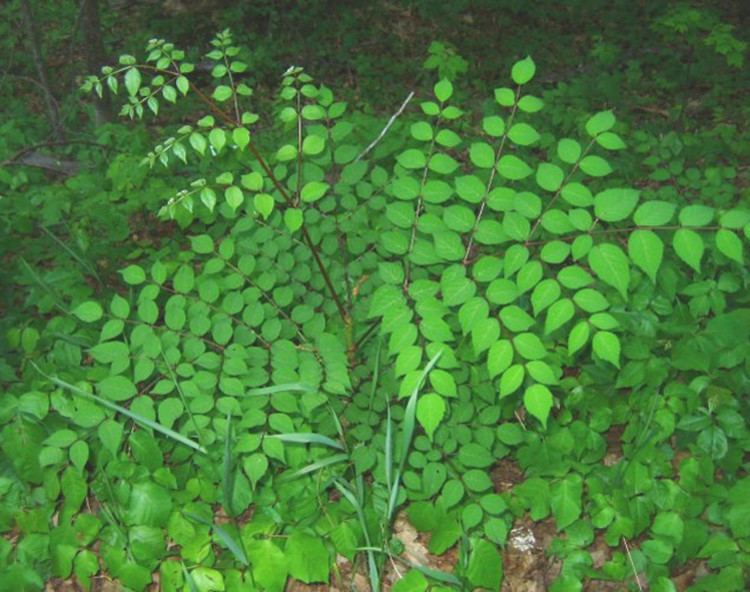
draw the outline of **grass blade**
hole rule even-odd
[[[198,588],[197,584],[191,574],[187,569],[184,563],[180,562],[182,569],[184,578],[188,585],[190,592],[200,592]]]
[[[284,442],[310,444],[318,444],[344,451],[346,449],[338,442],[328,437],[313,433],[286,433],[284,434],[277,434],[266,436],[268,438],[273,438],[278,439]]]
[[[300,383],[287,383],[273,386],[250,389],[245,392],[245,396],[262,396],[271,395],[280,392],[315,392],[316,388],[311,385]]]
[[[98,282],[101,286],[102,281],[95,268],[90,263],[86,261],[71,248],[44,225],[40,225],[40,228],[73,258],[77,262],[92,275]]]
[[[362,506],[359,501],[351,490],[339,480],[335,478],[334,484],[340,492],[354,508],[361,526],[367,547],[372,547],[372,544]],[[367,550],[366,552],[368,563],[368,570],[370,578],[371,589],[374,591],[380,590],[380,576],[374,554],[372,550]]]
[[[313,472],[317,470],[340,462],[347,461],[349,457],[346,453],[336,454],[316,462],[312,463],[293,473],[289,478],[294,478]]]
[[[126,416],[143,426],[154,430],[170,438],[199,452],[206,454],[207,452],[204,447],[192,440],[164,426],[94,394],[85,391],[59,378],[45,374],[34,362],[31,362],[40,374],[55,384],[70,391],[75,394],[93,401],[109,409]]]
[[[387,520],[391,520],[395,512],[399,492],[401,475],[403,471],[408,455],[416,424],[416,407],[418,394],[426,379],[429,373],[439,360],[443,352],[440,350],[432,358],[423,370],[408,400],[403,420],[402,437],[399,463],[395,478],[391,487],[388,509]]]
[[[230,551],[238,562],[239,562],[246,566],[249,566],[249,562],[243,548],[237,542],[230,534],[230,533],[220,526],[212,522],[197,514],[190,512],[185,512],[185,515],[195,521],[203,524],[213,529],[219,539]]]

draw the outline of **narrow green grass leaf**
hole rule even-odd
[[[287,383],[273,386],[250,389],[245,392],[245,396],[265,396],[274,394],[280,392],[315,392],[316,388],[311,385],[300,383]]]
[[[284,442],[310,444],[318,444],[341,450],[345,450],[344,446],[340,443],[328,437],[319,434],[311,433],[287,433],[283,434],[274,434],[265,437],[278,439]]]
[[[159,432],[177,442],[185,445],[206,455],[207,451],[204,447],[192,440],[160,424],[118,405],[91,393],[86,392],[81,389],[54,376],[47,375],[33,362],[31,362],[40,374],[58,386],[62,387],[78,395],[93,401],[109,409],[126,416],[144,426]]]
[[[195,513],[191,512],[184,512],[185,515],[195,521],[203,524],[213,529],[219,539],[230,551],[238,562],[242,563],[245,567],[250,565],[245,552],[241,545],[231,535],[231,534],[219,525],[214,523]]]
[[[312,463],[293,473],[290,477],[295,478],[307,474],[337,463],[346,461],[349,459],[349,455],[345,453],[341,453],[326,458],[316,462]]]

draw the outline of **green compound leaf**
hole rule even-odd
[[[535,64],[531,57],[526,57],[526,58],[517,62],[512,66],[511,73],[511,77],[514,82],[519,85],[523,85],[529,82],[534,76],[536,69]]]
[[[619,338],[615,334],[608,331],[598,331],[594,336],[592,342],[593,351],[598,357],[613,364],[615,367],[620,368],[620,357],[621,347]]]
[[[679,258],[697,272],[700,272],[701,266],[701,261],[705,248],[703,239],[699,233],[690,229],[682,228],[675,232],[672,243],[674,249]]]
[[[627,300],[627,292],[630,279],[630,274],[629,261],[627,257],[620,247],[610,243],[605,243],[594,246],[589,253],[588,258],[589,264],[594,272],[598,275],[601,280],[617,289],[624,299]]]
[[[526,389],[523,397],[524,405],[529,414],[536,418],[541,422],[543,426],[546,430],[549,414],[553,405],[553,397],[548,387],[542,384],[534,384]]]
[[[628,254],[635,265],[644,271],[654,284],[656,283],[656,276],[663,259],[664,246],[662,241],[657,234],[649,230],[637,230],[630,234],[628,241]]]
[[[420,398],[417,404],[416,416],[418,421],[425,431],[429,439],[432,440],[435,431],[445,416],[446,406],[444,399],[440,395],[433,393],[427,393]]]

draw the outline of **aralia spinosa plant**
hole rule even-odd
[[[507,501],[494,492],[488,469],[521,441],[537,452],[544,450],[546,434],[574,420],[568,399],[594,407],[645,357],[627,346],[638,324],[658,336],[660,319],[680,307],[681,293],[696,280],[746,286],[743,250],[750,230],[748,210],[642,199],[641,191],[607,181],[614,173],[610,154],[624,148],[612,111],[599,112],[585,121],[584,140],[541,134],[533,124],[544,103],[525,90],[536,72],[530,57],[513,64],[512,86],[495,89],[496,110],[476,123],[453,101],[453,83],[442,79],[407,127],[395,125],[371,151],[372,129],[358,129],[359,117],[298,67],[283,75],[277,114],[283,139],[276,149],[262,149],[251,128],[260,118],[246,108],[252,92],[229,32],[213,41],[210,91],[180,50],[160,39],[149,42],[144,64],[129,56],[85,82],[86,91],[125,93],[122,115],[139,118],[160,112],[161,104],[194,99],[195,122],[180,126],[145,158],[148,165],[181,163],[197,178],[168,200],[161,213],[201,229],[177,258],[126,266],[121,272],[129,294],[115,294],[106,306],[91,299],[71,309],[96,342],[88,349],[94,365],[86,369],[44,368],[57,384],[84,398],[106,398],[108,408],[168,437],[139,436],[141,445],[169,451],[173,484],[199,512],[219,499],[190,476],[198,468],[206,482],[218,481],[209,458],[223,454],[225,511],[235,519],[254,504],[254,520],[215,534],[259,587],[281,591],[288,574],[303,581],[328,581],[330,560],[322,535],[345,557],[365,550],[372,588],[379,587],[386,555],[397,555],[390,539],[394,515],[404,503],[418,528],[432,533],[429,549],[438,555],[459,542],[462,551],[455,575],[416,569],[447,584],[498,589],[503,571],[497,548],[508,536]],[[582,514],[582,477],[570,474],[553,487],[551,508],[559,530],[570,527]],[[731,302],[739,290],[726,290],[722,298],[694,311],[700,332],[718,340],[717,351],[730,346],[721,332],[732,323]],[[97,431],[104,465],[122,456],[122,430],[112,416]],[[180,514],[161,526],[185,549],[182,560],[197,565],[207,558],[182,535],[189,530]],[[639,533],[613,515],[597,524],[611,534],[611,544]],[[670,366],[665,372],[688,385],[700,372]],[[298,523],[284,548],[266,535]],[[158,560],[147,567],[180,581],[184,574]],[[155,489],[125,484],[123,494],[162,497]],[[595,447],[601,438],[594,428],[580,425],[581,439]],[[335,489],[341,498],[327,510],[320,496]],[[606,499],[608,476],[588,485]],[[610,425],[602,409],[593,412],[592,425]],[[125,556],[111,571],[127,573]],[[315,567],[303,562],[305,552],[319,560]],[[701,381],[722,380],[709,372]]]

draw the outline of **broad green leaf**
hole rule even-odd
[[[129,95],[132,97],[136,96],[141,86],[142,77],[139,70],[135,67],[130,67],[127,71],[124,78],[124,83]]]
[[[513,155],[505,155],[500,158],[497,167],[498,171],[504,178],[515,181],[523,179],[529,176],[533,171],[523,160]]]
[[[432,127],[429,123],[423,122],[417,122],[411,125],[410,130],[412,137],[419,141],[429,141],[433,139],[434,135]]]
[[[244,471],[250,481],[253,488],[255,488],[260,479],[264,476],[269,467],[268,457],[264,454],[258,452],[250,455],[244,459],[242,463]]]
[[[499,388],[499,395],[501,399],[515,392],[522,385],[525,375],[525,367],[521,364],[516,364],[509,367],[501,376]]]
[[[655,200],[651,200],[641,204],[636,211],[633,218],[635,223],[640,226],[661,226],[670,222],[673,217],[676,210],[676,205],[669,202]]]
[[[697,272],[700,272],[701,264],[701,260],[705,249],[703,239],[699,233],[690,229],[682,228],[675,232],[672,243],[676,254],[681,259]]]
[[[547,355],[547,351],[542,342],[536,334],[528,332],[517,335],[513,338],[513,344],[516,351],[524,358],[528,360],[534,360],[543,358]]]
[[[436,97],[441,103],[449,100],[453,93],[453,86],[451,82],[447,79],[443,79],[434,85],[434,92]]]
[[[493,137],[501,137],[505,132],[506,127],[503,118],[494,114],[493,116],[484,117],[482,124],[483,130],[489,135]]]
[[[498,591],[503,578],[503,566],[502,559],[495,546],[490,542],[482,538],[473,539],[472,551],[469,560],[466,576],[473,587],[494,591]]]
[[[564,162],[568,164],[573,164],[577,162],[582,153],[581,145],[575,140],[567,138],[563,138],[558,142],[557,149],[558,157]]]
[[[631,189],[616,188],[602,191],[595,196],[594,203],[594,211],[596,216],[600,219],[607,222],[618,222],[627,218],[633,211],[639,199],[639,191]]]
[[[525,407],[529,414],[538,419],[542,424],[546,430],[549,414],[553,405],[553,397],[547,386],[540,384],[534,384],[525,390],[523,399]]]
[[[511,366],[514,354],[514,350],[509,340],[498,340],[489,349],[487,357],[487,365],[490,378],[493,379],[501,374]]]
[[[596,142],[602,147],[607,150],[621,150],[627,147],[626,145],[619,135],[612,132],[605,132],[596,136]]]
[[[515,123],[510,129],[507,136],[516,144],[520,146],[528,146],[537,142],[540,137],[538,132],[531,126],[525,123]]]
[[[560,296],[561,292],[560,285],[553,279],[544,279],[534,289],[531,296],[531,300],[534,316],[536,317],[546,308],[555,302]]]
[[[649,230],[637,230],[632,232],[628,240],[628,253],[634,264],[640,268],[646,273],[653,283],[656,283],[656,275],[661,264],[663,257],[664,246],[662,241],[657,234]]]
[[[597,113],[588,120],[585,125],[586,131],[592,138],[611,129],[614,125],[616,120],[612,110]]]
[[[538,166],[536,177],[536,181],[539,186],[546,191],[555,192],[560,188],[564,179],[564,173],[559,167],[553,164],[543,163]]]
[[[575,311],[575,307],[570,299],[564,298],[551,305],[547,312],[545,320],[545,334],[549,334],[563,326],[566,323],[574,316]]]
[[[511,73],[511,77],[514,82],[519,85],[523,85],[529,82],[534,76],[536,69],[535,63],[529,55],[525,59],[518,61],[512,66]]]
[[[269,193],[257,193],[253,198],[253,204],[255,209],[263,218],[265,220],[270,216],[274,208],[274,199]]]
[[[421,396],[417,404],[417,420],[424,430],[430,440],[443,419],[446,409],[445,402],[441,396],[434,393],[428,393]]]
[[[322,539],[305,533],[297,528],[290,535],[286,542],[285,551],[291,577],[308,584],[315,582],[328,582],[329,578],[330,558]]]
[[[716,232],[715,240],[717,248],[720,252],[728,258],[738,263],[743,264],[743,247],[742,242],[738,236],[730,230],[722,228]]]
[[[121,275],[122,275],[125,282],[130,285],[138,285],[142,283],[146,280],[146,276],[145,272],[141,266],[135,265],[130,265],[120,271]]]
[[[425,167],[427,163],[426,155],[422,150],[416,149],[408,149],[400,154],[397,158],[398,163],[403,167],[407,169],[420,169]]]
[[[193,251],[199,254],[207,254],[213,252],[214,248],[213,240],[210,236],[206,234],[191,237],[191,247]]]
[[[621,348],[619,339],[615,334],[608,331],[599,331],[593,336],[592,345],[594,353],[600,358],[611,363],[618,368],[620,368],[620,354]]]
[[[580,476],[576,474],[572,474],[559,481],[553,482],[550,488],[550,505],[556,524],[558,532],[569,526],[579,518],[582,512],[582,504],[583,482]]]
[[[585,346],[588,341],[590,334],[590,325],[585,321],[581,321],[572,328],[568,336],[568,352],[571,356]]]
[[[303,214],[301,210],[296,208],[287,208],[284,212],[283,218],[286,226],[290,232],[294,233],[302,227],[303,221]]]
[[[495,164],[495,153],[493,149],[489,144],[482,142],[476,142],[471,145],[469,152],[469,156],[472,163],[478,168],[491,169]]]
[[[231,186],[226,188],[224,193],[226,202],[234,211],[241,206],[244,200],[244,195],[242,191],[239,187],[235,186]]]
[[[679,221],[681,226],[698,227],[709,225],[714,219],[715,212],[714,208],[707,206],[696,204],[694,205],[686,206],[679,212]]]
[[[301,200],[307,203],[315,202],[323,197],[329,189],[329,185],[326,183],[318,181],[310,181],[303,186],[300,195]]]
[[[594,155],[588,155],[581,159],[579,163],[579,168],[586,174],[593,177],[602,177],[611,173],[612,169],[608,162],[601,157]]]
[[[611,243],[603,243],[593,247],[589,253],[588,258],[589,263],[593,271],[598,275],[601,280],[617,289],[624,299],[627,300],[627,292],[630,279],[630,272],[628,259],[621,248]]]
[[[100,304],[95,301],[87,301],[80,304],[72,311],[74,315],[84,322],[90,323],[95,322],[101,319],[103,314],[103,310]]]
[[[246,128],[242,127],[237,127],[232,132],[232,137],[233,141],[241,151],[249,144],[250,140],[250,133]]]

